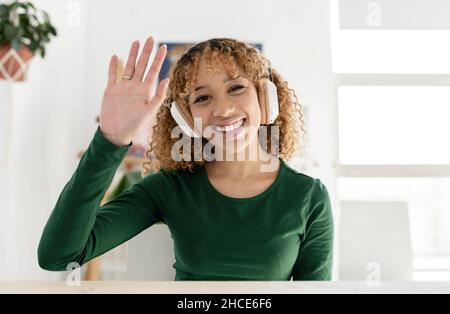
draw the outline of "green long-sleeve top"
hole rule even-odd
[[[128,149],[115,145],[106,139],[98,127],[91,142],[81,159],[76,170],[60,195],[42,234],[38,250],[39,265],[44,269],[54,271],[64,271],[69,263],[75,262],[81,265],[123,243],[157,222],[165,223],[169,228],[174,244],[176,280],[291,280],[331,280],[333,258],[333,215],[327,190],[321,181],[295,171],[281,160],[279,172],[274,182],[261,194],[248,198],[233,198],[220,193],[210,182],[203,166],[193,173],[183,171],[162,169],[143,178],[117,197],[100,207],[100,203]]]

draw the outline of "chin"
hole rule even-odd
[[[258,128],[254,126],[249,126],[245,124],[243,130],[237,133],[232,136],[225,134],[215,134],[212,140],[214,146],[225,152],[227,156],[228,155],[232,156],[240,153],[242,154],[247,151],[249,147],[254,145],[249,145],[256,139],[258,139]],[[248,156],[244,158],[248,160]]]

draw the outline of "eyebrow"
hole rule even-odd
[[[242,74],[234,78],[229,78],[229,77],[224,79],[223,82],[225,83],[231,81],[236,80],[242,77]],[[196,92],[202,89],[211,86],[209,85],[201,85],[203,86],[199,86],[194,89],[194,92]]]

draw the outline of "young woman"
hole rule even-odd
[[[186,51],[171,71],[170,78],[160,82],[155,93],[151,93],[166,55],[166,46],[159,47],[149,71],[145,74],[154,41],[150,36],[138,60],[139,41],[132,45],[122,81],[118,83],[116,78],[117,56],[112,57],[109,70],[109,81],[104,94],[99,126],[76,171],[63,190],[43,232],[38,252],[40,266],[46,270],[61,271],[71,262],[83,264],[123,243],[157,222],[166,223],[174,241],[176,280],[331,280],[333,258],[333,219],[329,196],[321,181],[295,171],[285,163],[297,151],[303,140],[304,131],[303,114],[294,92],[276,71],[271,68],[267,59],[255,49],[240,41],[222,38],[205,41]],[[153,128],[153,135],[147,155],[155,158],[145,164],[146,176],[121,195],[99,208],[100,202],[137,131],[151,118],[158,120]],[[268,128],[267,136],[262,136],[262,126]],[[179,146],[181,136],[189,145]],[[183,132],[174,132],[179,127]]]

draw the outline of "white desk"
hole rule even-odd
[[[370,286],[364,282],[261,282],[211,281],[155,282],[116,282],[112,281],[106,282],[81,282],[81,286],[70,287],[64,282],[0,282],[0,294],[11,293],[42,293],[79,294],[123,293],[154,294],[237,294],[305,294],[318,293],[325,294],[348,293],[395,293],[413,293],[450,293],[450,282],[383,282],[378,286]]]

